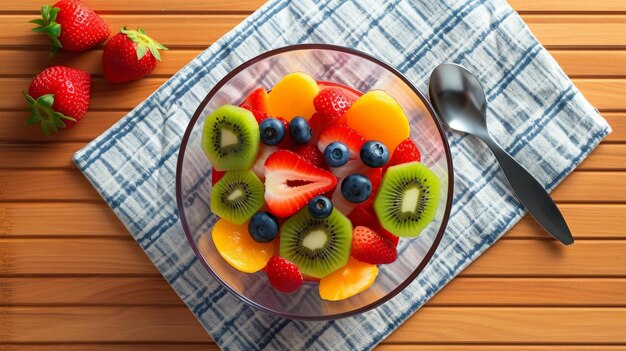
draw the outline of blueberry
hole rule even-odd
[[[371,140],[364,143],[360,151],[360,157],[363,163],[370,167],[375,168],[381,167],[385,165],[389,159],[389,152],[386,146],[382,142]]]
[[[328,217],[331,213],[333,209],[333,205],[331,201],[327,197],[323,196],[317,196],[309,201],[308,205],[308,209],[311,215],[316,218],[321,219]]]
[[[248,228],[249,232],[254,240],[261,243],[266,243],[271,241],[278,235],[279,225],[277,220],[274,216],[267,212],[259,212],[253,215],[249,223]]]
[[[260,138],[263,143],[267,145],[276,145],[282,141],[285,135],[285,127],[282,122],[277,119],[273,118],[267,118],[261,122],[260,127]]]
[[[350,152],[348,148],[344,143],[340,142],[333,142],[328,144],[324,151],[324,158],[327,165],[331,167],[339,167],[345,165],[349,160],[350,156]]]
[[[294,141],[299,144],[304,144],[308,143],[311,139],[312,135],[312,131],[306,119],[302,117],[296,117],[290,121],[289,127],[291,135]]]
[[[342,181],[341,187],[341,191],[345,199],[351,202],[355,203],[359,203],[363,202],[371,195],[372,189],[372,185],[370,180],[365,176],[361,174],[351,174]]]

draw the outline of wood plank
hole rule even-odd
[[[612,128],[612,133],[608,135],[605,141],[608,142],[622,142],[626,141],[626,113],[602,113],[602,115],[607,121]]]
[[[548,1],[538,0],[508,0],[509,4],[516,10],[519,12],[545,12],[549,13],[572,12],[588,13],[601,12],[622,12],[626,11],[626,3],[621,0],[552,0]]]
[[[166,78],[146,78],[120,85],[107,84],[103,78],[93,78],[90,111],[100,110],[130,110],[146,98],[163,83],[167,80]],[[622,110],[626,109],[626,99],[622,99],[626,94],[626,79],[574,79],[573,81],[585,96],[596,108],[607,111]],[[25,104],[21,89],[27,89],[30,83],[31,78],[0,78],[0,105],[4,111],[11,110],[25,110]]]
[[[199,12],[230,12],[243,11],[248,12],[255,11],[266,1],[262,0],[186,0],[183,7],[180,3],[168,1],[140,0],[134,0],[129,2],[105,0],[84,0],[83,2],[99,13],[151,13],[156,12],[160,13]],[[21,12],[37,14],[42,2],[38,0],[22,0],[20,1],[5,1],[0,4],[0,13],[5,12]]]
[[[569,226],[575,239],[613,238],[620,239],[626,239],[626,205],[608,204],[559,204],[559,207]],[[508,232],[502,239],[532,238],[539,239],[548,239],[544,231],[530,216],[526,215],[523,219]]]
[[[0,237],[5,236],[115,236],[123,238],[131,238],[122,223],[115,215],[109,207],[104,204],[78,203],[0,203]]]
[[[79,55],[72,53],[61,51],[51,60],[47,54],[47,49],[26,50],[7,49],[9,50],[0,50],[0,62],[6,63],[0,66],[0,75],[6,76],[29,75],[34,75],[50,65],[67,65],[84,70],[98,76],[102,76],[101,49],[90,50]],[[601,50],[552,50],[551,53],[569,77],[576,78],[583,78],[622,77],[626,76],[626,66],[622,63],[626,61],[626,51],[622,50],[605,51]],[[189,50],[171,50],[164,54],[164,59],[151,74],[151,76],[171,76],[203,51],[201,49]]]
[[[200,48],[206,48],[247,17],[247,15],[188,15],[176,14],[154,15],[131,15],[123,14],[119,15],[105,14],[101,16],[109,25],[114,33],[124,26],[141,27],[153,38],[169,48],[194,46]],[[44,35],[30,31],[35,26],[27,21],[33,19],[33,15],[0,15],[0,22],[6,26],[7,30],[0,33],[0,46],[13,46],[49,47],[49,39]]]
[[[212,343],[179,343],[157,344],[150,343],[146,344],[133,343],[131,344],[96,344],[92,343],[86,344],[21,344],[0,344],[1,350],[10,351],[81,351],[85,350],[96,351],[215,351],[219,350],[218,346]],[[454,345],[450,344],[443,345],[427,344],[422,345],[414,344],[409,345],[405,344],[385,344],[383,340],[383,344],[378,345],[374,350],[379,351],[421,351],[425,350],[436,351],[556,351],[621,351],[626,350],[626,346],[618,345],[556,345],[552,344],[546,345],[506,345],[500,344],[496,345],[484,344],[479,345],[473,344]]]
[[[74,153],[83,147],[85,143],[38,143],[34,144],[14,143],[0,143],[0,152],[3,156],[4,162],[0,165],[0,169],[56,169],[60,168],[73,169],[75,166],[71,159]],[[626,170],[626,145],[606,144],[602,144],[577,168],[580,170]]]
[[[626,17],[618,15],[600,16],[589,16],[571,15],[557,16],[535,15],[523,15],[522,17],[543,45],[550,48],[626,48]],[[142,27],[154,38],[168,47],[192,47],[204,48],[219,38],[243,20],[247,15],[188,15],[170,14],[166,16],[160,15],[128,15],[104,14],[103,18],[113,29],[120,28],[130,23],[135,27]],[[33,15],[0,15],[0,22],[5,24],[6,30],[0,33],[0,42],[2,46],[24,46],[24,42],[31,46],[44,48],[49,45],[48,39],[44,36],[31,31],[32,25],[28,23]],[[179,33],[185,33],[184,37]]]
[[[116,217],[107,205],[98,203],[0,203],[0,235],[16,237],[67,236],[101,236],[126,238],[130,237],[120,220]],[[626,205],[618,204],[566,204],[558,205],[567,221],[573,234],[576,239],[593,239],[603,238],[626,239],[626,215]],[[505,235],[502,239],[547,239],[544,232],[532,218],[526,216]],[[72,221],[67,220],[67,215],[71,214]]]
[[[583,78],[590,77],[594,78],[607,77],[621,77],[626,76],[626,65],[623,64],[626,60],[626,51],[618,50],[602,51],[604,50],[551,50],[550,53],[556,60],[570,78]]]
[[[127,240],[103,238],[101,239],[0,239],[0,274],[6,275],[25,274],[35,274],[40,275],[55,274],[139,274],[158,275],[158,271],[135,242]]]
[[[530,306],[626,306],[626,279],[581,278],[475,278],[459,277],[453,280],[440,292],[428,302],[428,306]]]
[[[458,277],[452,281],[428,303],[428,306],[606,306],[626,306],[626,278],[524,278]],[[182,306],[181,300],[163,278],[159,277],[0,277],[0,294],[2,305],[12,305],[29,306],[34,305],[99,306],[177,305]]]
[[[123,111],[89,111],[77,126],[46,137],[38,126],[25,126],[25,122],[28,117],[28,111],[0,111],[0,141],[17,142],[26,142],[30,141],[39,142],[80,142],[85,143],[97,137],[108,129],[127,113]]]
[[[448,342],[469,342],[540,343],[544,342],[623,343],[626,339],[624,332],[626,325],[626,309],[614,308],[492,308],[480,307],[476,308],[426,307],[397,329],[386,341],[391,342],[418,343],[431,342],[435,343]]]
[[[0,201],[31,201],[35,200],[42,201],[54,200],[73,201],[89,201],[100,202],[101,198],[81,173],[77,169],[69,170],[42,170],[35,172],[24,170],[0,170]],[[574,171],[552,193],[554,200],[562,202],[626,202],[626,189],[623,185],[626,181],[626,172],[604,172]],[[45,178],[45,182],[40,181]]]
[[[102,274],[107,275],[117,274],[150,275],[158,275],[157,270],[134,241],[111,238],[60,238],[56,239],[40,238],[34,239],[10,238],[0,240],[0,252],[4,252],[0,259],[0,274],[8,276],[33,274],[44,275]],[[611,240],[581,240],[571,247],[564,247],[555,241],[533,240],[503,240],[498,242],[463,272],[462,276],[530,276],[534,277],[575,276],[588,276],[609,277],[626,276],[626,242]]]
[[[26,277],[0,277],[0,295],[2,299],[0,304],[7,305],[103,305],[111,306],[146,305],[152,304],[159,305],[173,305],[182,306],[183,304],[179,297],[162,277]],[[614,285],[603,285],[608,288]]]
[[[582,343],[586,344],[603,343],[625,343],[626,335],[622,332],[626,327],[626,308],[561,308],[445,307],[431,307],[425,306],[388,338],[385,342],[438,343],[446,342],[497,343]],[[0,340],[31,343],[54,342],[152,342],[209,342],[209,338],[186,307],[82,307],[0,307],[0,325],[7,325],[0,333]],[[107,325],[107,332],[103,333],[102,325]]]

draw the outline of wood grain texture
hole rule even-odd
[[[53,200],[68,201],[101,201],[101,197],[90,185],[87,179],[76,169],[42,170],[35,172],[28,170],[0,170],[0,201],[46,201]],[[626,189],[623,185],[626,180],[626,172],[606,172],[574,171],[553,191],[552,196],[556,201],[565,202],[626,202]],[[38,181],[45,178],[45,182]]]
[[[148,275],[155,276],[159,273],[134,241],[117,238],[30,238],[0,238],[0,264],[0,275],[10,276],[39,274],[60,275],[94,274],[107,275]],[[619,277],[626,276],[626,240],[586,240],[577,242],[574,248],[560,246],[556,241],[532,240],[500,240],[461,273],[461,276],[529,276],[535,277],[568,276],[580,276]]]
[[[439,343],[443,340],[450,342],[479,343],[528,343],[529,339],[536,343],[626,343],[626,335],[622,332],[626,326],[626,308],[593,308],[508,307],[434,307],[426,306],[389,336],[386,342]],[[79,307],[64,307],[0,307],[0,326],[4,321],[7,327],[0,332],[0,341],[11,342],[147,342],[208,342],[209,338],[186,307],[169,306],[153,307],[149,306]],[[536,326],[537,317],[543,322],[542,329]],[[107,325],[107,336],[102,333],[102,324]],[[11,323],[6,323],[10,317]]]
[[[158,0],[83,0],[102,14],[115,32],[121,25],[142,26],[158,40],[172,48],[150,77],[130,84],[110,85],[102,80],[101,47],[79,54],[59,53],[53,60],[47,59],[47,38],[31,32],[27,21],[37,15],[41,0],[0,1],[0,22],[4,24],[0,44],[0,351],[116,350],[189,351],[218,350],[119,221],[70,161],[71,154],[107,129],[179,69],[262,4],[263,0],[188,0],[181,2]],[[626,2],[621,0],[509,0],[535,34],[589,100],[611,124],[614,132],[553,192],[578,242],[567,249],[554,244],[527,215],[524,219],[376,349],[385,351],[432,350],[521,350],[626,350],[626,172]],[[90,111],[78,127],[47,138],[36,129],[22,126],[26,117],[21,94],[34,74],[52,64],[75,66],[95,75]]]

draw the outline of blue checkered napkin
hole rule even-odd
[[[208,91],[228,72],[246,60],[270,49],[303,42],[325,42],[357,48],[396,66],[424,92],[429,74],[436,65],[445,61],[460,63],[477,74],[487,90],[491,134],[503,146],[549,189],[553,188],[586,157],[611,129],[573,85],[516,14],[504,0],[440,0],[356,1],[282,0],[269,2],[191,62],[118,123],[75,155],[75,162],[123,222],[163,275],[193,312],[220,347],[235,350],[271,349],[372,349],[518,221],[523,214],[522,207],[512,195],[491,153],[474,138],[455,133],[449,133],[456,174],[454,201],[451,220],[435,257],[420,276],[405,291],[378,308],[359,316],[328,322],[305,322],[280,319],[247,307],[214,281],[193,255],[179,223],[175,197],[175,170],[177,153],[183,132],[195,109]]]

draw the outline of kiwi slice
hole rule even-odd
[[[234,170],[242,170],[249,169],[255,161],[259,150],[260,136],[259,127],[252,113],[246,109],[231,105],[223,105],[217,109],[207,117],[204,123],[201,144],[202,149],[212,164],[214,168],[221,171]]]
[[[280,236],[280,256],[296,264],[302,274],[318,278],[322,278],[326,276],[347,264],[350,255],[352,236],[352,223],[335,208],[328,217],[321,219],[313,218],[306,206],[290,218],[282,225]]]
[[[219,182],[214,185],[211,191],[211,209],[213,213],[235,224],[242,224],[251,218],[264,204],[264,187],[262,183],[259,179],[253,172],[249,171],[228,171]]]
[[[383,228],[400,237],[416,237],[434,218],[436,213],[440,195],[440,182],[438,177],[422,163],[412,162],[389,167],[384,176],[374,202],[374,209]]]

